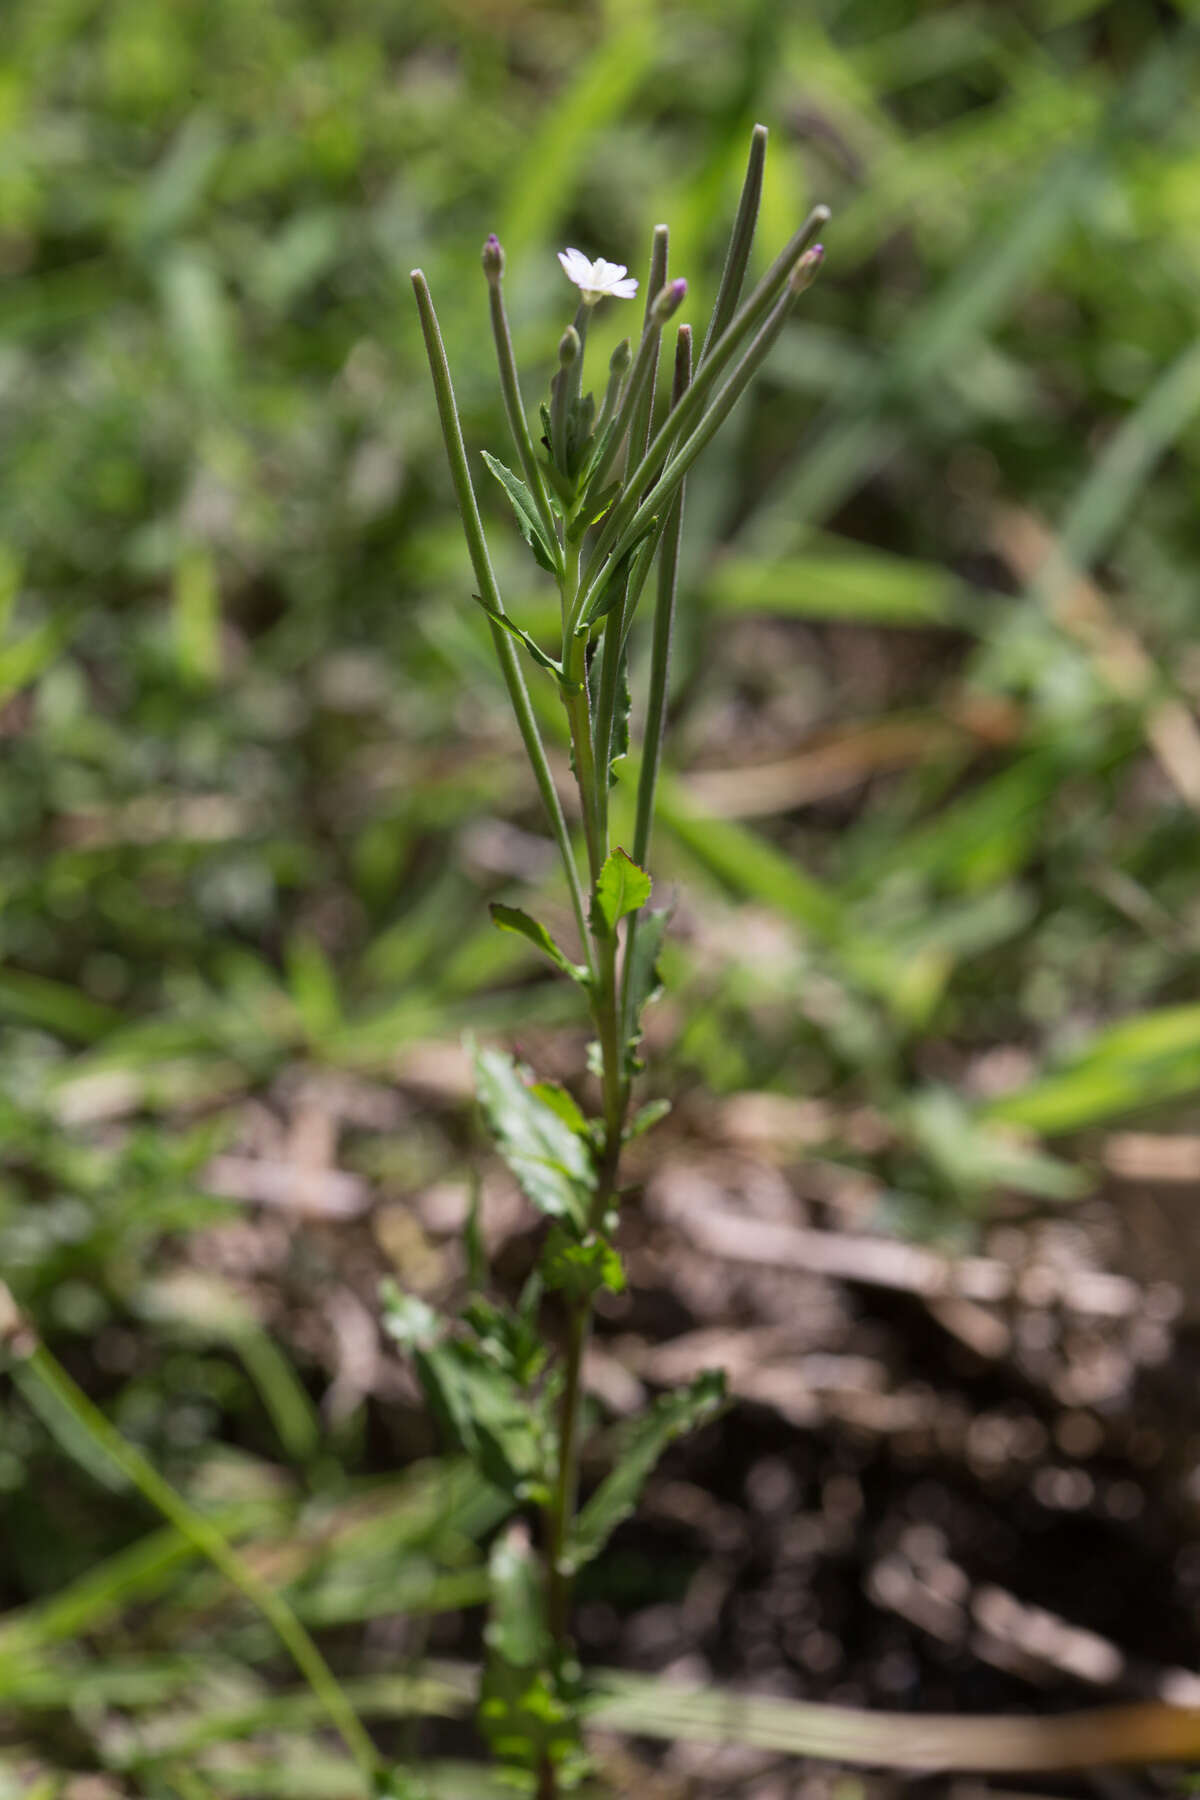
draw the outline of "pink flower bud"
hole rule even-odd
[[[660,324],[665,323],[678,309],[687,293],[687,281],[681,277],[667,283],[655,299],[651,315],[654,322]]]

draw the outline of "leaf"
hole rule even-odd
[[[580,503],[568,531],[568,536],[573,542],[582,537],[587,530],[604,516],[622,491],[623,483],[619,479],[607,485],[596,494],[586,493]]]
[[[483,458],[489,470],[504,489],[511,503],[518,525],[538,564],[549,573],[558,574],[557,546],[549,540],[528,486],[510,469],[487,451],[482,451]]]
[[[489,1561],[491,1604],[485,1639],[488,1651],[481,1688],[479,1725],[497,1759],[528,1772],[548,1762],[563,1772],[555,1792],[575,1785],[583,1766],[578,1727],[581,1697],[576,1669],[558,1654],[550,1636],[541,1568],[523,1524],[513,1524],[494,1546]]]
[[[425,1301],[400,1289],[395,1281],[389,1278],[380,1283],[380,1298],[383,1328],[389,1337],[409,1351],[435,1343],[443,1323],[438,1315]]]
[[[1200,1005],[1186,1004],[1137,1014],[1101,1031],[1064,1066],[1049,1070],[1028,1086],[990,1102],[983,1111],[986,1118],[1016,1124],[1046,1134],[1074,1131],[1193,1091],[1200,1085]]]
[[[577,397],[569,403],[567,414],[566,441],[568,467],[573,478],[577,481],[589,447],[595,412],[594,396],[590,393]]]
[[[636,933],[632,938],[629,951],[628,989],[630,1048],[635,1048],[641,1037],[641,1020],[645,1007],[661,993],[663,985],[658,963],[671,915],[666,910],[659,912],[646,912],[638,919]]]
[[[521,1523],[513,1523],[495,1542],[489,1560],[491,1607],[485,1638],[489,1648],[511,1665],[524,1668],[535,1667],[547,1659],[550,1647],[540,1566],[531,1545],[527,1528]]]
[[[622,648],[613,718],[609,762],[609,787],[615,786],[617,779],[617,764],[626,757],[629,747],[629,724],[632,702],[628,671],[628,657]]]
[[[672,1102],[664,1097],[644,1104],[629,1122],[624,1131],[624,1141],[629,1142],[648,1131],[671,1112]]]
[[[562,665],[542,650],[535,640],[506,614],[493,608],[477,593],[473,597],[490,620],[520,641],[538,665],[554,673],[565,690],[570,686],[565,680]]]
[[[624,594],[632,573],[634,562],[648,537],[657,527],[659,517],[655,515],[648,519],[632,541],[628,544],[619,557],[609,562],[609,572],[603,585],[585,612],[577,631],[582,633],[613,609]]]
[[[571,962],[553,939],[545,927],[521,909],[508,906],[502,903],[492,902],[488,907],[493,921],[499,929],[521,935],[548,958],[562,972],[577,982],[586,985],[589,976],[586,967]]]
[[[595,885],[590,915],[592,928],[600,934],[612,934],[621,918],[643,906],[649,898],[652,886],[650,876],[618,846],[605,860]]]
[[[454,1337],[439,1343],[414,1348],[414,1365],[431,1411],[440,1428],[486,1480],[516,1501],[540,1500],[546,1495],[543,1432],[540,1418],[532,1408],[528,1391],[475,1346]]]
[[[1000,1128],[978,1118],[949,1089],[935,1088],[917,1095],[903,1109],[905,1123],[919,1148],[960,1197],[966,1199],[1000,1186],[1051,1200],[1068,1200],[1080,1198],[1093,1185],[1085,1173],[1052,1156],[1017,1141]]]
[[[612,1244],[600,1234],[593,1233],[583,1242],[574,1239],[560,1226],[554,1226],[548,1235],[541,1263],[547,1291],[563,1291],[571,1303],[577,1305],[590,1302],[601,1289],[614,1293],[623,1293],[626,1283],[621,1259]]]
[[[33,682],[56,659],[69,642],[80,616],[80,610],[74,607],[65,607],[21,637],[0,647],[0,702]]]
[[[591,1137],[588,1121],[574,1098],[565,1088],[554,1082],[545,1081],[533,1084],[532,1092],[552,1108],[575,1133],[590,1143]]]
[[[473,1172],[471,1179],[471,1198],[463,1238],[467,1261],[468,1280],[474,1292],[481,1292],[486,1288],[489,1275],[488,1256],[481,1229],[480,1212],[481,1185],[477,1174]]]
[[[288,988],[307,1038],[312,1045],[319,1046],[343,1024],[343,1018],[335,970],[320,943],[310,935],[298,933],[288,943],[285,953]]]
[[[645,1482],[669,1443],[713,1418],[725,1403],[726,1391],[724,1371],[714,1370],[704,1372],[687,1386],[661,1398],[629,1428],[617,1463],[577,1516],[569,1536],[564,1561],[577,1570],[598,1555],[617,1526],[633,1512]]]
[[[483,1354],[500,1368],[521,1388],[528,1388],[542,1371],[549,1353],[547,1345],[537,1330],[536,1310],[513,1309],[477,1295],[462,1312],[463,1320],[475,1334]]]
[[[571,1219],[581,1231],[586,1224],[596,1174],[590,1149],[553,1106],[546,1103],[523,1078],[527,1072],[501,1051],[475,1050],[476,1095],[501,1154],[530,1201],[547,1216]]]

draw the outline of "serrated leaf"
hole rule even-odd
[[[625,1129],[624,1141],[629,1142],[648,1131],[671,1112],[672,1104],[669,1099],[661,1098],[644,1104],[636,1113]]]
[[[588,972],[585,966],[571,963],[543,925],[521,909],[508,906],[502,903],[493,902],[488,904],[491,917],[498,928],[521,935],[573,980],[585,985],[588,979]]]
[[[649,875],[619,846],[606,859],[597,878],[593,895],[590,916],[593,929],[599,933],[612,934],[621,918],[643,906],[649,898],[652,885]]]
[[[725,1379],[723,1371],[705,1371],[686,1387],[662,1397],[630,1427],[615,1466],[577,1516],[569,1536],[565,1559],[572,1569],[578,1569],[598,1555],[617,1526],[633,1512],[645,1482],[669,1443],[713,1418],[725,1403]]]
[[[510,1057],[498,1051],[475,1050],[476,1095],[501,1154],[531,1202],[547,1216],[571,1219],[581,1231],[585,1227],[597,1175],[589,1146],[524,1079],[526,1072]]]
[[[625,1289],[625,1274],[619,1255],[611,1243],[599,1233],[592,1233],[582,1242],[574,1238],[561,1226],[554,1226],[549,1234],[542,1254],[541,1265],[547,1291],[561,1291],[576,1305],[591,1301],[601,1289],[620,1294]]]
[[[504,464],[484,450],[482,455],[489,470],[504,489],[511,503],[518,525],[538,564],[549,573],[558,574],[557,546],[549,540],[532,495],[526,483]]]

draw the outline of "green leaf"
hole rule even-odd
[[[629,1428],[616,1465],[579,1513],[569,1535],[565,1559],[574,1570],[583,1566],[600,1552],[617,1526],[633,1512],[645,1482],[669,1443],[716,1416],[725,1403],[726,1392],[724,1371],[715,1370],[702,1373],[689,1385],[663,1397]]]
[[[608,564],[610,571],[604,584],[587,609],[577,629],[582,634],[614,608],[623,596],[632,577],[634,562],[641,553],[649,554],[652,548],[645,541],[657,527],[658,519],[656,515],[649,519],[619,557]]]
[[[488,909],[496,926],[500,929],[521,935],[550,960],[562,972],[581,984],[587,984],[588,974],[586,967],[571,962],[553,939],[545,927],[521,909],[508,906],[502,903],[491,902]]]
[[[590,1143],[591,1133],[587,1119],[572,1095],[559,1084],[547,1080],[533,1084],[532,1092],[554,1110],[570,1129]]]
[[[1100,1032],[1063,1067],[1050,1070],[1028,1086],[987,1104],[983,1116],[1049,1134],[1078,1130],[1200,1088],[1200,1005],[1186,1004],[1134,1015]]]
[[[620,1294],[625,1288],[625,1276],[620,1257],[610,1242],[600,1234],[592,1233],[583,1243],[572,1237],[562,1226],[555,1226],[548,1235],[541,1262],[547,1291],[564,1291],[570,1301],[577,1305],[591,1301],[601,1289]]]
[[[528,486],[510,469],[487,451],[482,451],[483,458],[489,470],[504,489],[512,505],[518,525],[538,564],[549,573],[558,574],[558,547],[549,540]]]
[[[536,1667],[549,1657],[550,1638],[546,1620],[541,1568],[531,1546],[526,1526],[514,1522],[495,1542],[488,1562],[491,1591],[491,1612],[485,1635],[488,1648],[514,1667]]]
[[[308,1040],[314,1046],[322,1045],[344,1023],[335,969],[320,943],[312,935],[296,934],[288,943],[285,954],[288,988]]]
[[[628,1048],[632,1057],[642,1036],[642,1017],[645,1007],[661,993],[663,984],[658,962],[671,915],[665,911],[644,913],[638,920],[636,934],[631,941],[628,977],[629,1031]]]
[[[451,1442],[465,1454],[484,1478],[516,1501],[541,1500],[545,1497],[545,1448],[542,1421],[530,1403],[529,1391],[475,1346],[454,1337],[439,1343],[413,1349],[414,1365],[432,1415]]]
[[[586,531],[606,514],[622,491],[623,483],[618,480],[607,485],[593,496],[590,492],[585,493],[571,522],[567,535],[572,542],[582,537]],[[605,434],[606,438],[615,426],[616,421]]]
[[[588,451],[595,414],[594,396],[590,393],[578,396],[568,404],[567,417],[566,442],[568,467],[573,478],[577,481]]]
[[[530,1201],[547,1216],[565,1218],[584,1228],[597,1175],[589,1147],[553,1106],[539,1096],[525,1078],[527,1073],[510,1057],[498,1051],[475,1050],[476,1095],[499,1150]]]
[[[472,1173],[470,1204],[464,1230],[464,1247],[466,1252],[468,1280],[474,1292],[482,1292],[487,1285],[489,1274],[488,1256],[481,1229],[480,1210],[481,1185],[477,1174]]]
[[[960,1197],[965,1199],[1001,1187],[1052,1200],[1070,1200],[1080,1198],[1093,1184],[1085,1173],[1054,1157],[1017,1141],[1000,1128],[978,1118],[948,1089],[936,1088],[917,1095],[904,1108],[904,1121],[920,1149]]]
[[[5,700],[35,680],[59,655],[70,640],[80,616],[80,608],[65,607],[23,636],[0,647],[0,701]]]
[[[542,1571],[523,1524],[514,1524],[494,1545],[489,1562],[491,1605],[485,1636],[487,1655],[481,1687],[479,1725],[498,1761],[531,1772],[547,1761],[560,1772],[556,1792],[575,1786],[584,1767],[578,1724],[582,1697],[578,1669],[557,1652],[548,1627]]]
[[[383,1327],[388,1336],[409,1351],[432,1344],[437,1338],[442,1328],[442,1322],[438,1314],[423,1300],[400,1289],[395,1281],[389,1278],[380,1284],[380,1297]]]
[[[664,1097],[647,1103],[640,1108],[626,1127],[624,1133],[624,1141],[629,1142],[646,1132],[671,1112],[672,1102]]]
[[[629,749],[629,723],[632,701],[628,672],[628,657],[622,649],[613,717],[609,762],[609,787],[615,786],[617,779],[617,764],[625,758]]]
[[[617,847],[605,860],[596,882],[590,914],[593,929],[599,933],[612,934],[621,918],[643,906],[650,896],[652,883],[649,875],[634,862],[623,849]]]
[[[476,1335],[481,1351],[520,1387],[527,1389],[542,1371],[549,1353],[547,1345],[537,1330],[536,1310],[512,1309],[477,1295],[465,1308],[462,1315],[464,1321]]]
[[[473,594],[474,598],[489,619],[518,640],[526,649],[537,664],[555,674],[565,690],[570,685],[565,682],[562,665],[542,650],[535,640],[506,614],[493,608],[479,594]]]

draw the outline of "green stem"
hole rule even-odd
[[[628,433],[628,464],[636,467],[644,457],[649,438],[656,389],[661,327],[654,326],[653,305],[667,282],[670,234],[666,225],[655,227],[646,287],[642,345],[653,342],[653,355],[647,364],[640,388],[634,391]],[[596,714],[596,761],[604,776],[603,810],[607,821],[608,801],[607,776],[626,639],[634,603],[627,578],[624,592],[604,622],[601,655],[601,675]]]
[[[613,554],[617,559],[647,526],[657,510],[665,506],[699,455],[723,424],[775,342],[792,309],[798,294],[789,283],[777,299],[773,308],[692,432],[670,457],[655,487],[633,511],[622,536],[617,539]],[[677,410],[681,415],[687,410],[694,384]],[[582,605],[586,607],[591,595],[585,590]],[[664,432],[675,416],[674,412],[668,416]],[[696,380],[703,377],[702,369]]]
[[[652,411],[662,326],[653,316],[654,303],[666,282],[669,231],[665,225],[655,227],[647,283],[643,330],[632,372],[621,403],[613,433],[603,456],[594,466],[588,478],[587,494],[599,493],[625,441],[629,443],[627,466],[639,463],[644,452]]]
[[[269,1623],[342,1738],[371,1791],[384,1766],[329,1665],[282,1595],[259,1577],[212,1522],[194,1510],[120,1433],[76,1384],[50,1351],[24,1325],[19,1335],[11,1336],[13,1378],[35,1407],[41,1394],[49,1397],[56,1412],[67,1415],[91,1443],[196,1550],[204,1555]]]
[[[558,534],[541,470],[536,457],[520,390],[519,380],[500,276],[488,280],[491,320],[507,420],[524,476],[537,508],[539,516],[552,544],[558,542]]]
[[[584,602],[590,599],[603,564],[620,537],[624,536],[647,488],[663,468],[673,443],[694,427],[703,414],[707,396],[746,338],[767,318],[785,286],[793,268],[830,215],[827,207],[817,206],[709,350],[681,406],[670,415],[652,439],[644,457],[626,481],[624,493],[609,514],[593,550],[582,581]]]
[[[713,313],[701,349],[699,361],[705,361],[710,347],[725,331],[735,314],[750,254],[761,197],[768,132],[766,126],[758,123],[753,130],[746,174]]]
[[[422,271],[414,270],[411,277],[419,310],[449,467],[474,573],[484,599],[493,611],[503,614],[505,610],[494,575],[469,471],[446,353],[429,289]],[[590,968],[591,956],[584,899],[574,852],[537,724],[511,637],[493,621],[490,628],[496,653],[526,751],[563,864],[579,935]]]
[[[647,865],[667,709],[669,665],[677,589],[678,568],[684,505],[684,485],[681,481],[666,518],[659,555],[648,699],[640,766],[632,859],[642,867]],[[672,404],[679,405],[691,379],[692,338],[689,326],[680,327],[677,337]],[[631,1031],[629,979],[640,917],[636,911],[629,919],[625,948],[624,979],[620,1013],[626,1038]]]

